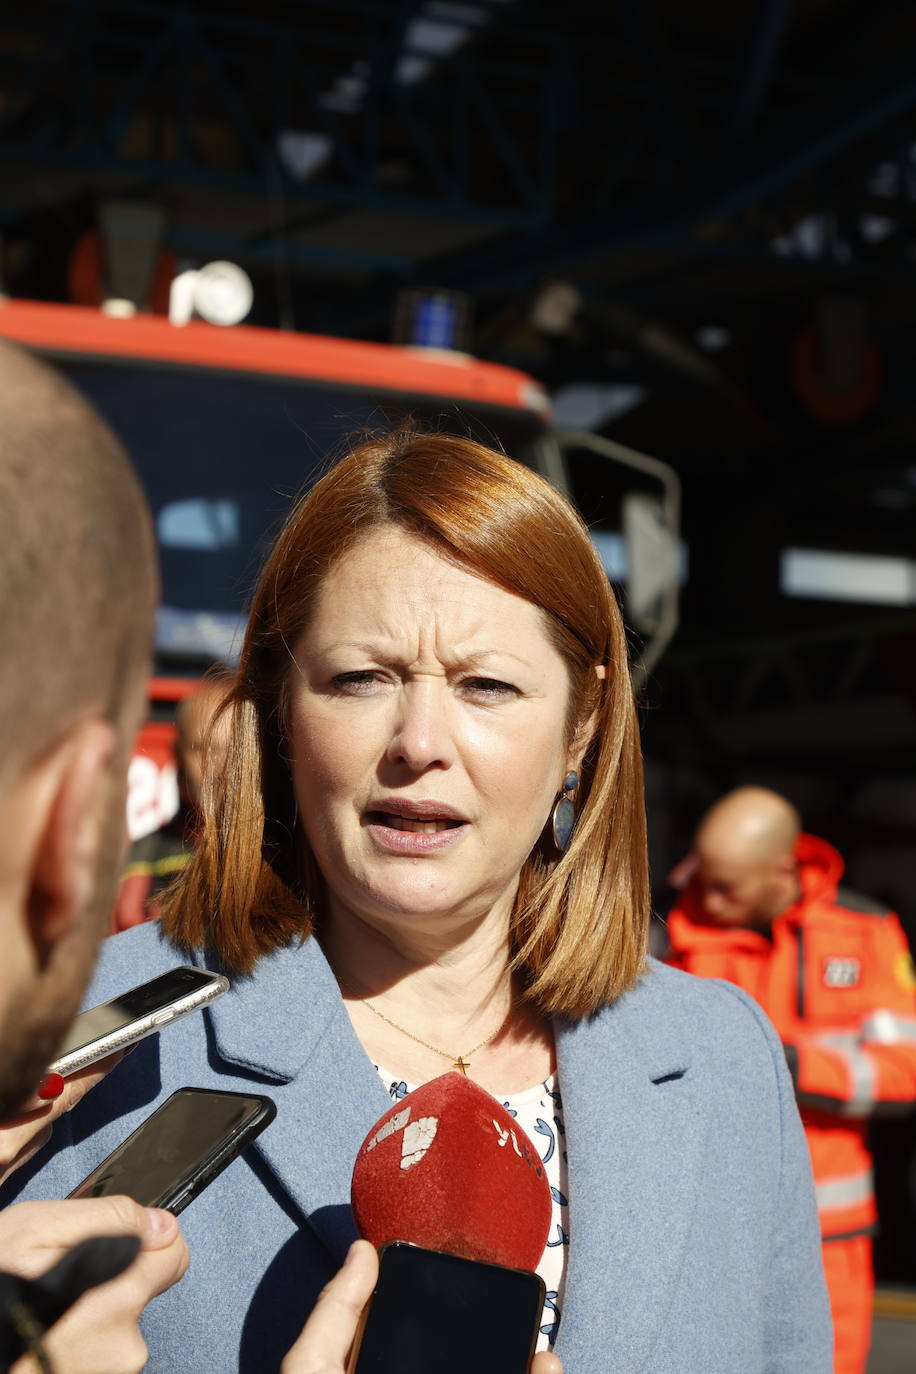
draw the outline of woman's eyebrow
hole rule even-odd
[[[495,658],[511,660],[524,668],[530,669],[532,665],[530,661],[508,649],[496,648],[485,648],[462,653],[459,649],[449,654],[447,661],[450,666],[473,668]],[[344,641],[332,647],[339,649],[352,649],[384,665],[399,664],[403,662],[401,654],[395,653],[381,641]]]
[[[494,658],[509,659],[527,668],[531,667],[530,661],[507,649],[485,649],[474,651],[461,657],[461,662],[470,666]]]

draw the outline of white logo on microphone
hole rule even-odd
[[[438,1119],[434,1117],[423,1117],[408,1125],[412,1109],[408,1106],[391,1118],[380,1128],[366,1145],[367,1154],[383,1141],[400,1130],[404,1130],[402,1142],[400,1168],[406,1170],[418,1163],[424,1158],[437,1133]]]
[[[524,1134],[521,1146],[513,1128],[503,1129],[495,1119],[491,1121],[497,1134],[499,1147],[503,1147],[511,1140],[515,1154],[524,1161],[529,1168],[533,1168],[538,1178],[543,1176],[543,1163],[535,1150],[529,1148],[529,1144],[525,1143]]]
[[[366,1147],[367,1153],[373,1149],[385,1139],[405,1126],[409,1120],[411,1110],[409,1105],[384,1124],[368,1143]]]
[[[506,1130],[502,1129],[497,1121],[493,1120],[493,1124],[499,1138],[499,1146],[502,1147],[511,1139],[515,1153],[521,1158],[523,1157],[522,1152],[519,1148],[518,1141],[514,1131],[510,1129]]]
[[[402,1170],[408,1170],[423,1159],[437,1134],[438,1119],[433,1117],[424,1117],[408,1125],[405,1130],[402,1142],[402,1155],[400,1166]]]

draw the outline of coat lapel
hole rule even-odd
[[[661,1004],[664,995],[650,970],[635,990],[590,1021],[556,1027],[559,1084],[563,1101],[568,1156],[570,1249],[567,1280],[557,1352],[569,1369],[638,1371],[644,1367],[667,1311],[692,1219],[710,1116],[700,1106],[709,1089],[702,1084],[702,1065],[691,1061],[689,1035],[679,1035]]]
[[[265,1131],[253,1148],[338,1263],[356,1234],[350,1210],[350,1180],[356,1153],[371,1125],[392,1105],[377,1072],[353,1032],[335,980],[315,939],[309,939],[304,946],[291,946],[262,961],[254,979],[235,979],[231,993],[217,1001],[212,1008],[214,1047],[220,1059],[261,1082],[276,1101],[281,1129]]]

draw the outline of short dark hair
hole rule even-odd
[[[74,723],[93,712],[115,721],[121,711],[125,679],[149,658],[156,589],[154,542],[145,498],[121,444],[85,398],[54,368],[18,347],[0,339],[0,602],[4,609],[3,645],[0,660],[0,772],[18,769],[43,752]]]

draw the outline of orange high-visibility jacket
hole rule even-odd
[[[785,1045],[811,1153],[823,1236],[837,1238],[869,1231],[876,1221],[870,1156],[866,1136],[867,1118],[873,1114],[908,1111],[916,1100],[916,981],[904,934],[896,915],[837,885],[844,865],[838,852],[819,838],[802,835],[796,850],[802,896],[774,920],[769,937],[753,929],[717,927],[705,920],[689,885],[668,917],[669,963],[699,976],[723,978],[741,986],[765,1009]]]

